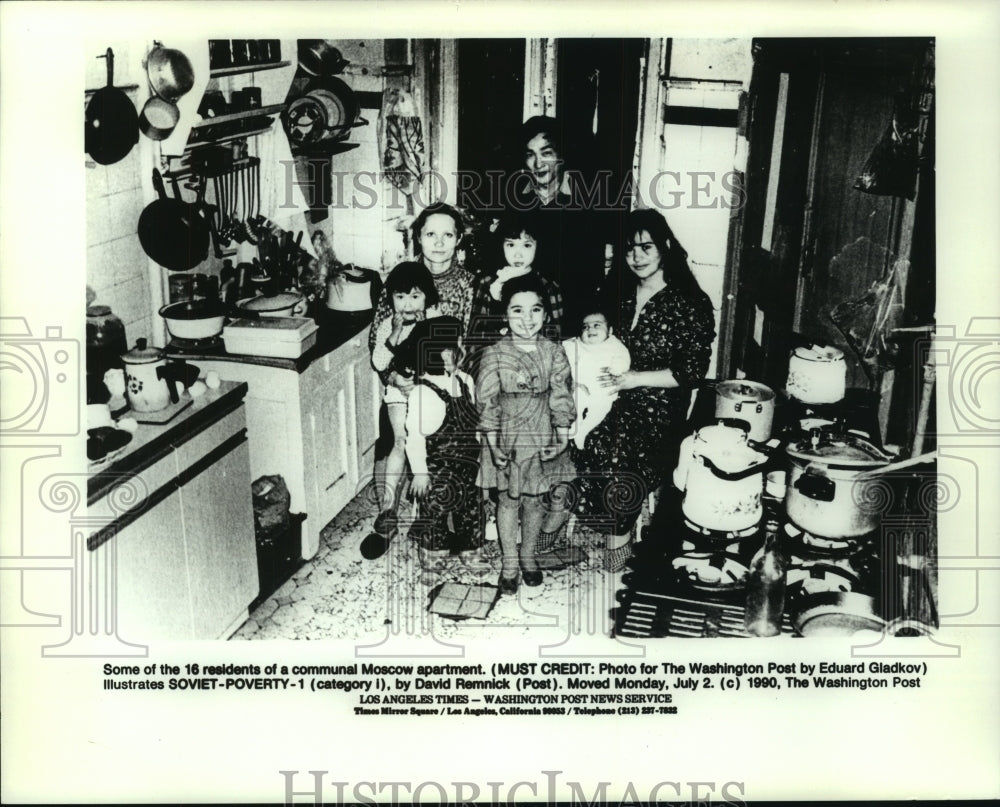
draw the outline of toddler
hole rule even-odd
[[[388,374],[407,375],[396,370],[395,353],[414,329],[418,322],[437,315],[439,298],[431,273],[424,264],[415,262],[402,262],[393,269],[385,282],[385,293],[391,302],[392,316],[373,326],[374,337],[371,341],[371,359],[373,368],[385,379]],[[361,547],[362,555],[370,560],[384,553],[396,529],[397,491],[404,474],[406,458],[405,451],[407,400],[412,387],[412,380],[409,385],[384,384],[383,400],[392,433],[392,446],[385,462],[384,475],[385,481],[381,491],[380,512],[374,523],[374,533],[366,538]]]

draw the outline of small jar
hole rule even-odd
[[[86,309],[86,353],[87,403],[106,403],[111,396],[104,384],[104,375],[108,370],[124,367],[121,355],[127,351],[127,342],[124,324],[106,305],[94,305]]]

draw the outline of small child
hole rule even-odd
[[[438,293],[429,270],[420,262],[402,262],[393,269],[386,280],[385,289],[393,308],[392,317],[379,324],[372,344],[371,359],[373,368],[382,376],[396,368],[395,355],[399,347],[414,329],[418,322],[437,315]],[[373,534],[362,543],[361,550],[364,557],[372,559],[383,554],[396,529],[398,521],[396,516],[397,492],[404,476],[406,457],[405,450],[407,401],[412,382],[402,388],[398,384],[385,383],[383,397],[394,442],[385,462],[384,479],[380,504],[381,511],[375,521]]]
[[[406,422],[406,454],[413,476],[410,489],[419,504],[419,514],[410,529],[410,535],[425,549],[450,549],[453,554],[475,552],[481,545],[478,498],[476,486],[480,448],[477,432],[478,417],[474,401],[474,383],[469,375],[457,369],[462,357],[463,322],[454,317],[443,316],[419,323],[397,350],[396,364],[412,368],[416,381],[408,403]],[[450,515],[454,531],[447,528]]]
[[[469,354],[467,364],[474,376],[478,370],[478,362],[484,349],[498,340],[507,332],[506,314],[502,302],[503,289],[506,283],[515,278],[528,276],[536,278],[545,299],[548,316],[542,332],[543,336],[553,340],[559,340],[563,305],[561,292],[557,284],[543,277],[533,264],[537,248],[536,223],[529,217],[515,214],[506,216],[501,220],[495,233],[498,243],[496,259],[501,267],[495,272],[479,276],[474,286],[467,344]]]
[[[479,427],[487,439],[480,464],[479,487],[498,489],[497,526],[503,557],[499,586],[501,593],[516,593],[520,571],[527,586],[539,586],[543,578],[534,553],[544,514],[543,499],[553,485],[576,476],[567,455],[568,431],[575,419],[569,364],[562,346],[541,336],[548,315],[546,292],[539,278],[530,274],[505,281],[501,297],[509,332],[483,351],[477,388],[480,411]],[[522,545],[517,547],[519,526]]]
[[[630,369],[631,361],[628,349],[613,333],[606,314],[600,311],[593,311],[583,317],[581,336],[562,341],[573,374],[577,416],[577,426],[574,442],[578,449],[582,449],[587,435],[606,417],[618,395],[617,391],[608,389],[599,383],[599,377],[604,374],[621,375]]]

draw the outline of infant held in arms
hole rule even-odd
[[[604,374],[621,375],[630,369],[630,355],[624,344],[613,334],[606,315],[600,312],[593,312],[583,318],[582,332],[580,336],[564,340],[563,345],[569,361],[574,381],[574,392],[577,408],[576,432],[573,439],[577,447],[582,449],[587,435],[606,417],[619,393],[613,390],[602,386],[597,379]]]

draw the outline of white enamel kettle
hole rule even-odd
[[[198,369],[182,362],[168,364],[161,349],[154,347],[147,347],[147,339],[138,339],[134,348],[121,356],[125,364],[126,386],[126,395],[132,410],[139,413],[148,413],[160,411],[172,403],[179,403],[179,390],[188,386],[197,379]]]
[[[761,501],[769,455],[749,440],[746,422],[720,418],[715,424],[703,427],[685,438],[681,445],[678,465],[673,474],[674,485],[684,493],[682,512],[688,520],[705,529],[721,532],[739,531],[753,527],[759,523],[763,513]]]

